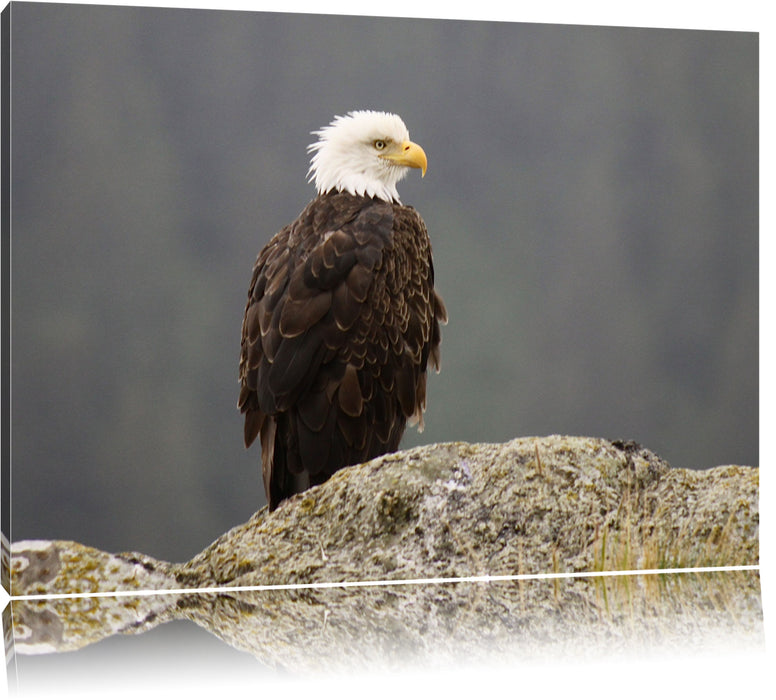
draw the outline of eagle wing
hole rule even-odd
[[[439,368],[439,322],[447,320],[443,303],[434,290],[430,245],[423,221],[412,208],[340,193],[317,198],[294,223],[280,231],[260,253],[254,268],[242,329],[239,408],[245,415],[244,439],[247,446],[261,435],[264,484],[271,509],[286,496],[323,481],[340,468],[397,449],[407,419],[421,421],[424,408],[427,364]]]

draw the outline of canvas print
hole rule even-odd
[[[18,599],[9,607],[17,655],[30,665],[126,631],[168,634],[183,620],[259,660],[263,667],[293,670],[482,658],[499,661],[574,648],[581,637],[608,650],[630,645],[735,639],[757,646],[763,636],[759,580],[758,323],[758,35],[753,32],[593,26],[14,2],[4,9],[2,311],[4,584]],[[88,626],[74,601],[45,599],[71,593],[90,601]]]

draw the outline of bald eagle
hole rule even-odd
[[[307,148],[312,155],[309,177],[318,193],[294,221],[280,230],[260,252],[254,266],[242,328],[238,407],[244,415],[244,441],[247,448],[260,436],[264,486],[270,511],[288,497],[327,480],[336,470],[397,450],[407,421],[423,430],[427,366],[440,370],[440,324],[448,320],[444,304],[435,290],[431,247],[425,224],[414,208],[400,204],[396,184],[414,167],[424,175],[428,164],[423,148],[412,142],[402,118],[386,112],[356,111],[334,119],[329,125],[313,133],[319,139]]]

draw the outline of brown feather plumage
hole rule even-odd
[[[430,241],[423,221],[413,208],[344,192],[332,192],[317,196],[293,223],[283,228],[262,250],[255,264],[243,322],[239,375],[241,387],[238,407],[245,416],[245,445],[261,437],[263,478],[270,509],[289,496],[326,480],[337,470],[397,449],[408,420],[421,422],[426,398],[427,365],[439,370],[440,323],[448,318],[442,301],[435,290]]]

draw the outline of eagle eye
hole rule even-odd
[[[374,148],[379,151],[381,151],[385,149],[387,145],[387,141],[379,139],[378,139],[373,142],[373,144]]]

